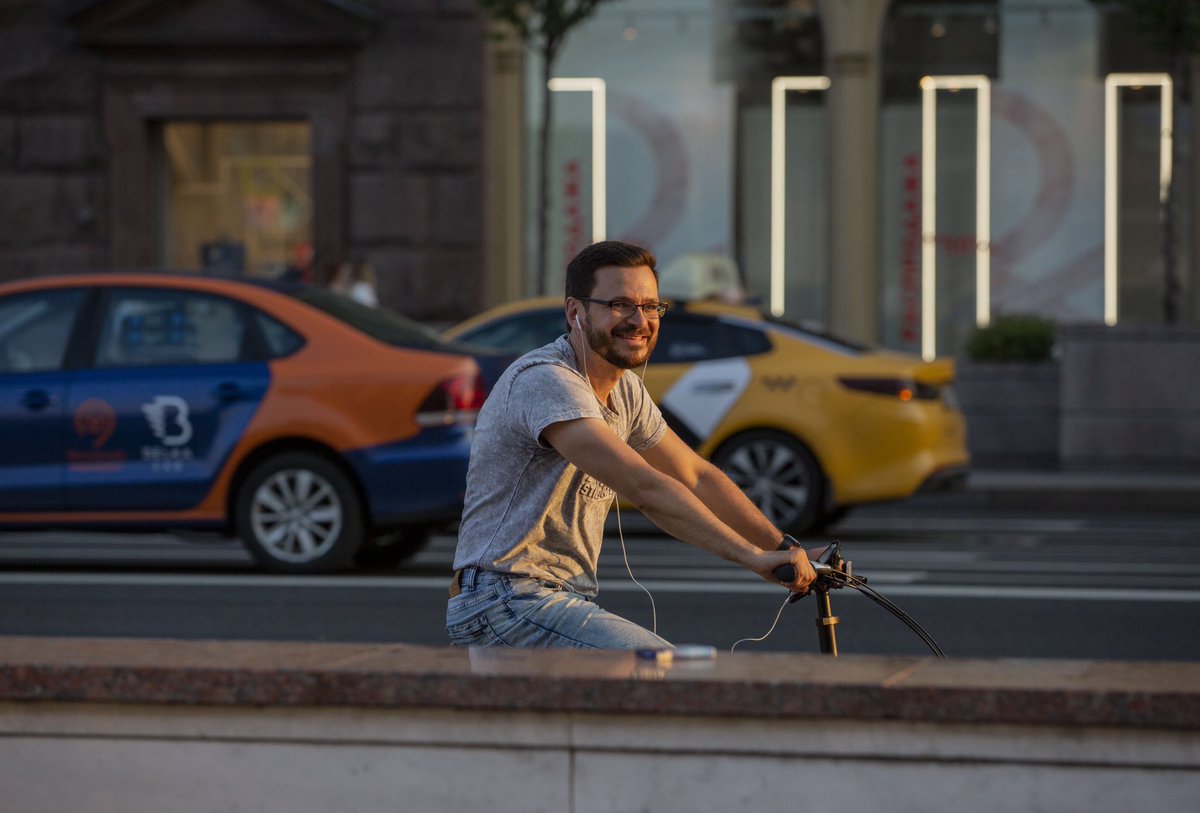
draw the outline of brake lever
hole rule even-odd
[[[814,560],[809,561],[817,575],[817,579],[808,591],[801,593],[793,592],[789,604],[811,593],[813,587],[828,589],[839,589],[845,586],[845,581],[852,577],[852,563],[841,556],[840,542],[834,541]],[[796,579],[796,571],[794,565],[786,564],[776,568],[771,572],[782,584],[788,584]],[[796,539],[786,535],[778,549],[783,550],[802,547]],[[834,574],[839,574],[843,578],[837,578]]]

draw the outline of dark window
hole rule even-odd
[[[463,342],[515,353],[524,353],[552,342],[565,332],[565,318],[562,309],[536,311],[505,319],[482,326],[460,337]]]
[[[739,355],[748,356],[756,355],[768,352],[774,347],[765,332],[747,327],[729,325],[725,328],[730,331],[735,341]]]
[[[368,307],[343,295],[319,288],[302,287],[290,292],[297,299],[388,345],[399,347],[453,352],[454,348],[436,331],[386,309]]]
[[[894,0],[885,27],[883,49],[884,59],[883,102],[910,101],[920,98],[920,78],[927,75],[985,75],[994,79],[999,75],[1000,14],[995,0]]]
[[[305,339],[298,333],[272,317],[255,310],[254,315],[255,323],[267,347],[268,357],[273,358],[282,358],[297,352],[305,343]]]
[[[229,363],[242,360],[245,329],[241,310],[237,303],[223,298],[189,291],[165,289],[113,289],[108,296],[96,359],[97,367],[131,367],[179,364]]]
[[[61,369],[68,344],[85,292],[81,289],[68,289],[16,295],[0,300],[0,373],[44,372]]]
[[[651,358],[651,363],[685,363],[750,355],[769,351],[772,346],[769,339],[761,332],[748,327],[729,324],[713,317],[685,314],[669,314],[661,323],[657,348]]]

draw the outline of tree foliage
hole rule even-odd
[[[527,46],[543,55],[547,53],[556,56],[567,36],[574,28],[592,15],[599,4],[610,0],[477,0],[482,9],[493,19],[509,23]]]

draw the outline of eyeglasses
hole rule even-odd
[[[636,309],[640,309],[647,320],[658,320],[666,313],[669,307],[667,303],[659,302],[636,303],[625,300],[606,300],[581,297],[574,297],[580,301],[600,304],[608,307],[614,316],[623,319],[631,317]]]

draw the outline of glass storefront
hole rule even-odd
[[[310,125],[302,122],[167,122],[156,128],[161,202],[158,250],[160,266],[180,270],[208,270],[233,275],[278,277],[289,267],[306,267],[310,258],[312,239]]]
[[[984,300],[986,313],[1038,313],[1065,322],[1100,322],[1106,317],[1105,224],[1105,75],[1120,71],[1162,70],[1161,53],[1125,19],[1109,17],[1089,0],[937,2],[898,0],[891,5],[876,55],[880,72],[878,227],[861,239],[877,241],[878,343],[919,353],[927,314],[922,294],[924,236],[934,232],[936,353],[958,355]],[[647,244],[665,267],[689,254],[711,254],[736,260],[748,290],[765,306],[778,303],[789,317],[825,321],[829,317],[830,218],[830,195],[829,92],[786,90],[773,127],[771,86],[776,77],[819,77],[829,50],[816,0],[665,0],[607,4],[571,35],[555,67],[554,76],[603,79],[606,186],[604,236]],[[1161,113],[1157,86],[1119,89],[1117,177],[1121,185],[1114,233],[1119,244],[1115,293],[1118,321],[1161,322],[1163,281],[1159,195]],[[547,289],[560,292],[564,260],[593,237],[594,106],[589,93],[555,93]],[[1189,89],[1180,87],[1174,111],[1175,208],[1181,321],[1197,319],[1197,297],[1190,234],[1196,221],[1190,153],[1193,139]],[[935,224],[922,224],[923,102],[919,79],[924,76],[984,76],[990,93],[987,173],[977,174],[980,116],[975,89],[936,91],[936,151]],[[988,289],[978,287],[981,239],[975,221],[981,203],[989,208]],[[773,142],[781,139],[786,159],[782,181],[773,167]],[[540,112],[534,103],[527,120],[531,156]],[[537,65],[529,69],[528,98],[539,99]],[[771,222],[782,202],[783,238],[772,238]],[[528,235],[532,241],[537,217],[530,211]]]

